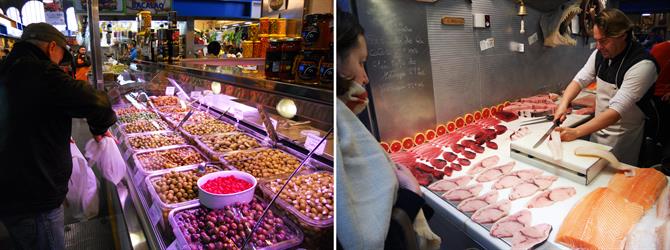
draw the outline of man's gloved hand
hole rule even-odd
[[[94,138],[96,142],[100,142],[105,137],[111,137],[117,143],[115,144],[119,144],[119,141],[113,136],[109,130],[108,130],[102,135],[95,135]]]

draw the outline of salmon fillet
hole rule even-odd
[[[619,173],[615,174],[608,184],[608,188],[618,193],[630,202],[636,203],[644,207],[645,211],[653,206],[653,205],[667,184],[667,179],[665,175],[653,168],[636,168],[634,177],[628,177],[623,173]]]
[[[563,222],[556,237],[556,241],[573,249],[623,249],[626,236],[633,227],[640,219],[644,213],[644,208],[638,204],[628,201],[618,193],[605,188],[597,188],[585,197],[573,207]]]

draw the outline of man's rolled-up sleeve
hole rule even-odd
[[[657,77],[657,73],[656,68],[653,62],[649,60],[643,60],[632,66],[625,74],[621,86],[609,103],[609,107],[617,112],[621,115],[628,111],[640,100],[654,83]]]
[[[582,89],[586,87],[591,83],[595,81],[596,77],[595,61],[597,50],[594,50],[594,51],[588,59],[584,66],[582,68],[575,76],[573,80],[579,83],[579,84]]]

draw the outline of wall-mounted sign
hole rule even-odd
[[[125,0],[125,6],[127,14],[136,14],[141,11],[149,11],[153,14],[166,14],[167,12],[172,10],[172,0]]]
[[[441,23],[444,25],[464,25],[465,21],[465,19],[460,17],[453,17],[445,16],[441,19]]]
[[[107,13],[113,13],[122,14],[124,10],[124,0],[99,0],[99,12],[104,14]],[[83,13],[87,13],[87,0],[74,0],[74,7],[76,12]]]
[[[63,11],[62,4],[61,0],[54,0],[50,3],[46,3],[44,4],[45,14],[45,21],[50,24],[53,25],[65,25],[65,14]]]

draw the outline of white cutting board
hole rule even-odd
[[[580,139],[568,142],[562,142],[561,145],[563,153],[561,158],[557,161],[553,160],[553,156],[548,146],[548,139],[545,139],[543,143],[536,148],[532,148],[536,143],[552,125],[552,123],[544,123],[529,127],[531,133],[515,141],[511,141],[511,148],[533,156],[556,165],[581,173],[586,173],[586,170],[595,164],[600,158],[594,157],[577,156],[574,152],[577,147],[587,146],[601,149],[607,151],[611,150],[610,146],[603,145]]]

